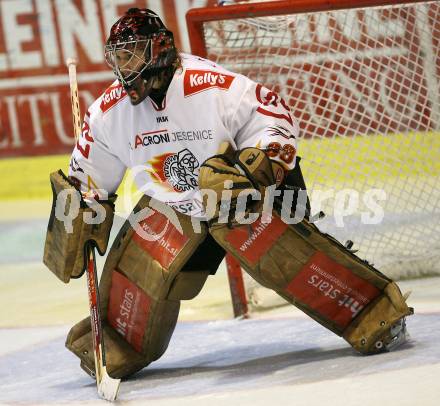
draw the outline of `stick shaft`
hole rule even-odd
[[[95,254],[94,248],[91,244],[87,244],[85,248],[87,259],[87,277],[92,333],[95,367],[95,374],[98,392],[102,398],[112,401],[116,399],[119,387],[120,380],[111,378],[108,374],[106,370],[105,352],[103,332],[101,320],[99,291],[98,286],[98,279]]]
[[[92,330],[94,354],[95,354],[95,373],[97,381],[101,378],[103,365],[105,365],[105,355],[102,343],[103,338],[102,331],[101,318],[99,304],[99,293],[97,285],[98,284],[94,249],[89,245],[86,249],[88,261],[87,270],[87,276],[89,300]]]
[[[115,400],[119,389],[120,380],[111,378],[108,374],[106,370],[104,339],[100,311],[100,305],[98,283],[98,278],[96,266],[95,252],[92,245],[89,242],[84,248],[84,253],[87,259],[87,267],[86,271],[92,332],[93,347],[95,366],[95,376],[99,395],[103,398],[111,401]],[[81,135],[81,121],[76,73],[76,61],[72,59],[68,59],[66,63],[68,67],[70,85],[72,113],[74,131],[76,142]]]
[[[245,287],[244,283],[243,276],[240,264],[231,254],[226,254],[226,264],[233,307],[234,317],[240,317],[247,318],[249,317],[248,310],[248,304]]]
[[[72,115],[73,121],[73,125],[75,140],[77,141],[81,134],[81,118],[79,102],[78,86],[77,82],[76,65],[76,61],[72,59],[68,59],[67,64],[69,72],[69,77],[71,97]]]

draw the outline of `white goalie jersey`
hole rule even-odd
[[[103,190],[110,194],[115,192],[121,182],[127,168],[131,169],[138,188],[144,193],[170,205],[184,214],[200,217],[203,213],[198,185],[198,174],[200,166],[205,160],[216,154],[221,143],[227,141],[235,148],[256,147],[267,150],[268,155],[290,169],[295,166],[297,140],[299,128],[286,103],[277,94],[241,75],[230,72],[210,61],[191,55],[181,54],[182,66],[175,73],[162,104],[157,106],[149,97],[134,107],[122,86],[116,81],[93,103],[85,115],[81,136],[75,147],[71,158],[69,175],[79,180],[83,193]]]

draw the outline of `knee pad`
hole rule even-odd
[[[107,257],[99,284],[101,311],[103,322],[107,369],[111,376],[117,378],[125,377],[143,368],[161,356],[167,348],[177,321],[180,305],[180,300],[191,299],[199,293],[209,274],[209,271],[180,272],[207,235],[207,227],[203,222],[195,233],[191,218],[175,211],[170,207],[145,195],[135,208],[131,218],[145,212],[147,217],[135,222],[127,220],[118,234]],[[90,321],[90,316],[76,325],[70,330],[66,342],[67,348],[80,358],[82,368],[91,375],[94,371],[94,361]]]

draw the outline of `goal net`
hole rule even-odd
[[[389,277],[398,278],[440,274],[440,1],[309,0],[300,2],[282,1],[239,4],[191,10],[187,17],[193,53],[206,57],[235,72],[242,73],[276,92],[287,101],[301,128],[298,152],[314,213],[322,209],[327,216],[315,224],[323,231],[328,232],[341,241],[352,240],[359,256],[371,262]]]

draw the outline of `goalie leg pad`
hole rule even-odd
[[[399,334],[407,334],[404,323],[402,327],[405,331],[398,331],[393,334],[393,328],[399,325],[399,322],[405,323],[402,319],[402,315],[412,314],[412,310],[407,307],[398,287],[394,282],[388,284],[379,298],[348,327],[344,333],[343,337],[358,351],[367,354],[379,352],[391,348],[394,340],[397,340]]]
[[[237,258],[245,270],[263,286],[273,289],[288,301],[301,309],[324,326],[344,338],[357,350],[363,353],[378,352],[377,341],[386,336],[393,325],[399,320],[412,313],[396,284],[369,264],[361,260],[333,238],[320,232],[317,227],[305,220],[298,224],[286,225],[274,211],[271,223],[262,223],[260,219],[249,226],[241,226],[230,230],[225,224],[217,224],[209,230],[221,246]]]
[[[158,358],[165,352],[177,321],[180,305],[180,300],[193,298],[199,293],[209,273],[201,271],[189,272],[180,272],[207,235],[207,226],[201,223],[201,233],[195,233],[190,218],[151,198],[144,196],[135,209],[133,215],[147,209],[148,217],[140,221],[136,233],[129,220],[123,225],[108,255],[101,277],[99,289],[104,332],[107,369],[111,376],[117,378],[125,377],[136,372]],[[90,317],[72,327],[65,345],[81,359],[81,365],[86,372],[92,373],[94,369]]]

